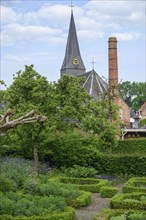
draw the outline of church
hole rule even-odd
[[[130,112],[129,108],[125,102],[120,98],[118,88],[118,67],[117,46],[117,39],[114,37],[110,37],[108,41],[108,83],[105,82],[97,73],[93,68],[91,71],[87,72],[82,58],[81,55],[78,41],[75,23],[74,19],[73,10],[71,10],[71,16],[70,20],[68,36],[67,41],[65,53],[65,55],[62,66],[60,72],[61,77],[64,75],[69,75],[77,77],[84,77],[85,79],[83,86],[88,93],[89,94],[96,100],[99,100],[107,93],[109,88],[111,88],[112,92],[113,101],[119,106],[119,117],[122,122],[128,127],[130,126]]]

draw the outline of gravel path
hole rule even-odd
[[[76,220],[92,220],[92,219],[98,212],[104,208],[109,208],[109,199],[107,198],[100,198],[100,194],[98,193],[94,193],[92,196],[92,204],[88,206],[81,209],[77,209],[76,212]]]
[[[100,198],[100,194],[98,193],[93,193],[92,198],[92,202],[89,206],[81,208],[82,209],[76,209],[76,220],[92,220],[94,216],[96,216],[101,210],[105,208],[109,208],[110,206],[109,201],[111,200],[108,198]],[[120,194],[122,191],[123,184],[121,184],[117,186]]]

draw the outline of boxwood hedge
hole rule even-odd
[[[146,208],[146,193],[130,193],[128,194],[118,194],[114,196],[110,199],[110,207],[116,209],[130,209],[141,210],[145,210]]]
[[[61,176],[60,181],[65,184],[70,183],[74,184],[75,185],[81,190],[92,192],[99,192],[101,187],[104,186],[109,186],[112,184],[107,180],[100,179],[84,178],[74,178],[66,177],[62,177]]]
[[[140,210],[131,210],[115,209],[103,209],[99,214],[95,216],[93,220],[99,220],[103,219],[106,220],[110,220],[115,217],[120,220],[121,219],[123,218],[120,218],[122,214],[126,219],[126,215],[128,217],[127,220],[145,220],[146,218],[146,211]],[[138,217],[137,218],[135,217],[136,218],[133,217],[134,215]]]
[[[127,193],[138,192],[142,192],[146,193],[146,177],[140,177],[142,178],[138,177],[140,178],[134,177],[136,178],[132,177],[134,178],[129,179],[123,187],[123,190],[122,188],[123,193]]]
[[[114,196],[114,195],[118,193],[118,189],[116,187],[112,187],[104,186],[100,188],[100,197],[103,198],[110,198]]]

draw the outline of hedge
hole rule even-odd
[[[116,146],[112,148],[112,153],[117,154],[134,154],[136,153],[142,155],[142,154],[146,154],[146,138],[139,138],[137,139],[132,139],[122,140],[118,140],[117,144]]]
[[[133,178],[129,179],[123,187],[122,192],[125,193],[140,192],[145,192],[146,194],[146,177],[141,177],[143,178]]]
[[[0,215],[0,219],[5,220],[74,220],[75,218],[75,211],[72,207],[68,207],[64,210],[66,211],[55,213],[49,214],[46,216],[33,216],[29,217],[21,216],[14,217],[10,215]]]
[[[117,175],[121,175],[121,174],[125,175],[125,174],[137,176],[145,176],[146,174],[146,157],[142,156],[140,158],[140,156],[122,155],[110,155],[110,154],[108,155],[100,156],[96,158],[96,159],[92,165],[100,174]]]
[[[63,177],[61,178],[60,179],[61,182],[67,184],[65,183],[70,183],[76,185],[79,189],[80,190],[88,191],[94,193],[96,192],[99,193],[101,187],[104,186],[108,185],[108,186],[112,184],[107,180],[100,179],[84,178],[73,178],[67,177]]]
[[[78,197],[74,199],[66,199],[66,201],[67,205],[72,207],[74,208],[78,208],[86,206],[90,204],[91,204],[92,198],[92,193],[83,191],[82,190],[82,194]]]
[[[116,217],[117,215],[117,217],[123,214],[126,214],[124,215],[129,216],[137,213],[138,214],[142,215],[145,217],[142,219],[132,219],[135,220],[145,220],[146,218],[146,211],[140,210],[131,210],[115,209],[103,209],[99,214],[95,216],[93,220],[102,220],[100,219],[107,220],[111,220],[112,217]]]
[[[118,193],[118,189],[116,187],[112,187],[104,186],[100,188],[100,197],[103,198],[110,198],[114,196],[114,195]]]
[[[145,196],[146,198],[146,193],[132,193],[127,194],[118,194],[114,196],[110,199],[110,207],[116,209],[130,209],[141,210],[145,210],[146,208],[146,201]]]

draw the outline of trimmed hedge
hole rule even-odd
[[[61,176],[60,181],[65,184],[70,183],[75,185],[80,189],[78,190],[82,190],[94,193],[96,192],[99,193],[101,187],[104,186],[109,186],[112,184],[107,180],[100,179],[84,178],[72,178],[66,177],[62,177]]]
[[[141,215],[145,217],[142,219],[139,218],[131,219],[128,218],[128,220],[145,220],[146,218],[146,211],[140,210],[131,210],[115,209],[104,209],[96,216],[95,216],[93,220],[99,220],[103,219],[104,220],[111,220],[112,217],[116,217],[116,216],[118,217],[122,215],[123,214],[127,215],[125,216],[129,216],[135,214],[136,214],[136,213]]]
[[[116,209],[130,209],[141,210],[145,210],[146,208],[146,200],[144,199],[142,199],[142,197],[144,198],[146,197],[146,193],[130,193],[128,194],[118,194],[114,196],[110,199],[110,207]]]
[[[114,196],[114,195],[118,193],[118,189],[116,187],[112,187],[104,186],[100,188],[100,197],[103,198],[110,198]]]
[[[112,148],[112,153],[117,154],[134,154],[136,153],[142,155],[142,154],[146,154],[146,138],[140,138],[136,139],[132,139],[122,140],[118,140],[117,144],[118,145]]]
[[[139,192],[143,192],[146,193],[146,177],[141,177],[143,178],[133,178],[129,179],[123,187],[122,192],[125,193]]]
[[[146,157],[140,156],[122,155],[103,155],[105,156],[100,156],[96,158],[96,159],[92,165],[97,171],[98,169],[98,173],[102,174],[115,175],[122,175],[120,174],[126,175],[145,176],[146,174]]]
[[[78,197],[74,199],[66,199],[66,201],[67,205],[72,207],[74,208],[78,208],[86,206],[90,204],[91,204],[92,198],[92,193],[83,191],[82,190],[82,194]]]
[[[58,212],[50,214],[49,214],[46,216],[33,216],[29,217],[21,216],[14,217],[10,215],[0,215],[0,219],[5,220],[74,220],[75,218],[75,211],[72,207],[68,207],[62,212]]]

